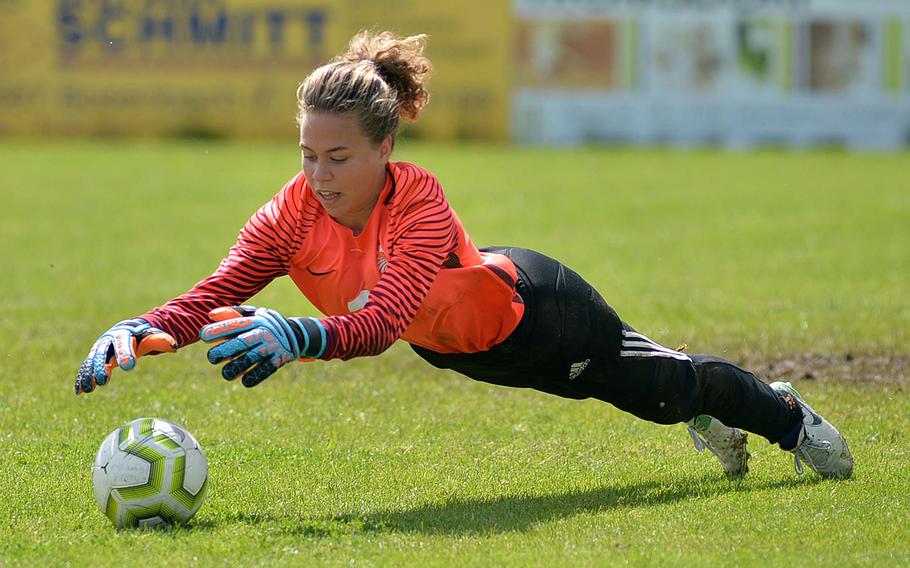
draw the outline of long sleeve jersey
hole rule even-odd
[[[289,275],[303,294],[327,317],[321,319],[328,337],[323,359],[378,355],[398,339],[441,353],[469,353],[483,351],[504,340],[515,329],[525,309],[515,289],[517,274],[514,264],[506,256],[479,252],[446,200],[439,182],[428,171],[406,162],[389,163],[385,185],[364,229],[357,235],[327,214],[301,171],[279,193],[252,215],[216,271],[184,294],[140,316],[174,336],[181,347],[198,340],[200,328],[210,322],[208,312],[213,308],[244,303],[276,278]]]

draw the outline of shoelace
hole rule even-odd
[[[689,434],[692,439],[695,449],[700,453],[707,449],[716,456],[718,456],[717,452],[709,442],[700,436],[697,430],[692,426],[688,426],[688,430]]]
[[[691,426],[688,426],[688,432],[691,438],[696,450],[699,452],[703,452],[707,445],[706,441],[701,438],[695,428]]]
[[[831,447],[831,443],[826,441],[814,442],[807,436],[803,443],[793,451],[794,457],[795,470],[798,476],[804,475],[804,469],[800,458],[800,454],[813,470],[819,471],[807,448],[813,448],[825,451],[830,451]]]

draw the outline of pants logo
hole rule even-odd
[[[569,376],[569,380],[573,380],[582,374],[590,362],[590,359],[586,359],[583,361],[570,364]]]

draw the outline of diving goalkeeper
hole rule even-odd
[[[296,359],[345,359],[377,355],[401,338],[434,367],[453,370],[477,380],[505,386],[531,388],[565,398],[602,400],[645,420],[663,424],[686,423],[697,449],[710,449],[730,476],[748,471],[747,430],[794,454],[798,474],[804,463],[824,477],[849,477],[854,461],[842,435],[808,405],[788,382],[764,383],[752,373],[719,357],[688,354],[664,347],[627,324],[581,276],[550,257],[519,247],[476,247],[432,174],[416,164],[391,161],[400,119],[415,120],[430,97],[423,83],[432,67],[423,53],[425,37],[362,33],[354,36],[347,52],[312,72],[297,90],[302,168],[273,198],[252,215],[216,271],[186,293],[139,316],[118,323],[99,338],[76,375],[75,393],[88,393],[109,382],[114,366],[131,371],[141,355],[174,351],[200,339],[212,345],[207,359],[221,366],[222,377],[253,387]],[[287,275],[325,317],[287,317],[276,310],[244,304],[273,280]]]

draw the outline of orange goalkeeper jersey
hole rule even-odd
[[[214,307],[244,303],[274,279],[288,274],[305,296],[327,317],[321,319],[327,331],[327,346],[322,359],[375,355],[385,350],[398,338],[440,353],[468,353],[484,351],[508,337],[520,320],[525,307],[515,289],[517,274],[513,262],[505,256],[477,251],[434,176],[411,163],[389,163],[386,183],[363,231],[357,235],[330,217],[316,198],[302,171],[284,186],[283,190],[251,216],[232,247],[215,272],[181,296],[140,316],[173,335],[181,346],[197,341],[200,328],[209,322],[207,314]]]

